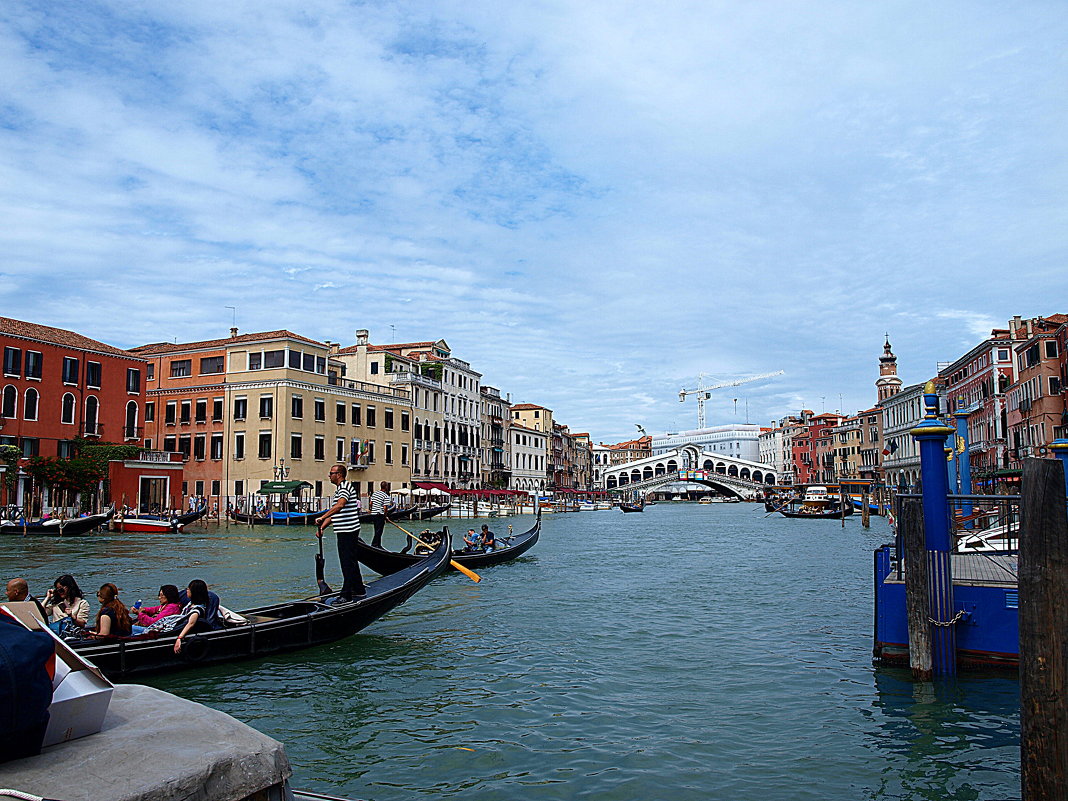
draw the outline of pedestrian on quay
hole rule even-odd
[[[364,596],[366,592],[357,558],[357,542],[360,531],[360,503],[358,487],[346,480],[347,468],[344,464],[337,463],[329,470],[329,479],[336,487],[331,509],[316,519],[317,527],[317,538],[322,538],[324,529],[328,524],[332,525],[337,538],[339,560],[343,579],[343,585],[338,597],[338,602],[350,602],[356,597]]]
[[[374,533],[372,541],[372,546],[380,548],[387,513],[392,510],[391,497],[389,493],[391,486],[389,482],[384,481],[380,482],[380,489],[372,493],[369,499],[369,510],[374,516]]]

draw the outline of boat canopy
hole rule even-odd
[[[256,494],[272,495],[275,494],[297,494],[302,488],[306,487],[311,488],[313,485],[305,481],[293,480],[291,481],[269,481],[264,483],[256,492]]]

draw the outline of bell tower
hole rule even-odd
[[[887,333],[884,348],[884,353],[879,358],[879,368],[880,376],[876,383],[878,395],[878,401],[882,401],[896,394],[901,390],[902,382],[897,375],[897,358],[892,352]]]

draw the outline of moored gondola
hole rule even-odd
[[[491,551],[480,551],[470,552],[463,549],[454,550],[450,558],[463,566],[475,570],[495,565],[512,560],[531,549],[539,539],[541,523],[540,516],[532,527],[524,532],[507,537],[498,537],[498,542],[505,543],[504,546]],[[358,560],[372,570],[383,575],[393,574],[405,568],[422,557],[411,554],[394,552],[374,547],[361,539],[358,541],[357,554]],[[443,531],[445,541],[449,539],[447,527]]]
[[[808,507],[801,505],[789,505],[773,510],[788,518],[809,519],[839,519],[844,516],[849,516],[853,514],[853,505],[847,504],[843,507],[836,505],[824,508]]]
[[[644,504],[628,504],[620,503],[619,507],[624,513],[643,512],[644,510]]]
[[[31,535],[72,536],[86,534],[107,523],[114,513],[114,507],[103,513],[68,519],[54,519],[30,522],[24,522],[8,520],[0,521],[0,533],[16,535]]]
[[[239,613],[248,623],[186,636],[181,653],[174,654],[175,634],[156,637],[110,638],[70,642],[72,647],[111,678],[116,679],[234,661],[303,649],[335,641],[353,635],[408,599],[447,567],[451,545],[447,537],[432,554],[417,559],[400,571],[368,583],[366,596],[354,602],[334,606],[329,603],[338,593],[244,610]]]
[[[450,508],[451,504],[447,503],[440,505],[432,506],[427,508],[419,509],[416,512],[417,517],[413,516],[413,519],[425,520],[430,519],[444,512]]]

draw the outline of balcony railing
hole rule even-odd
[[[103,424],[96,422],[85,422],[82,426],[82,435],[85,437],[102,437],[104,428]]]
[[[407,372],[390,372],[390,383],[408,383],[432,389],[441,389],[441,382],[427,376],[414,372]]]
[[[124,426],[123,428],[124,440],[138,440],[142,438],[144,433],[144,428],[139,426]]]

